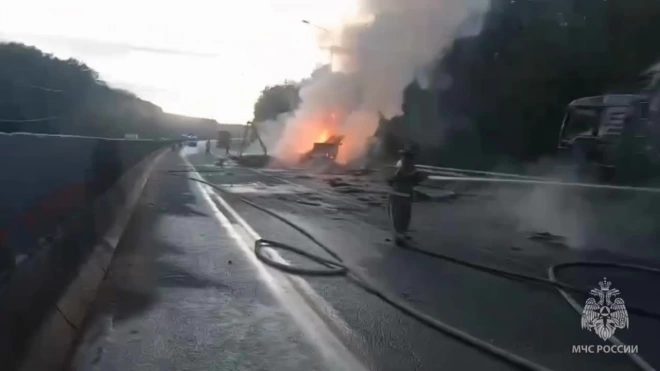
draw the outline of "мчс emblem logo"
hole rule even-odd
[[[581,320],[582,329],[593,330],[601,339],[606,340],[613,336],[616,329],[629,328],[629,319],[623,298],[617,297],[620,293],[618,289],[610,288],[611,284],[605,277],[599,284],[601,289],[592,289],[589,293],[595,297],[588,298],[585,304]]]

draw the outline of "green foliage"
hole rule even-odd
[[[278,115],[285,113],[292,112],[298,107],[299,101],[299,88],[297,84],[290,82],[284,82],[283,84],[268,87],[263,90],[254,107],[254,117],[253,122],[258,123],[263,121],[276,119]]]
[[[615,92],[634,92],[639,90],[639,75],[660,60],[660,21],[660,2],[653,0],[624,0],[590,1],[559,0],[551,2],[493,0],[493,9],[486,19],[484,29],[479,36],[456,41],[451,49],[437,64],[435,72],[436,83],[447,75],[451,76],[452,86],[443,90],[436,88],[426,92],[412,85],[405,97],[404,118],[407,135],[425,143],[427,161],[439,163],[456,162],[458,157],[480,156],[482,160],[503,157],[529,160],[554,152],[565,106],[578,97]]]
[[[99,78],[99,74],[83,63],[74,59],[63,60],[58,59],[35,48],[16,43],[0,43],[0,132],[30,132],[107,137],[122,137],[128,133],[138,134],[142,138],[178,137],[183,133],[191,132],[213,138],[217,129],[217,122],[165,114],[160,107],[140,99],[130,92],[111,88]]]

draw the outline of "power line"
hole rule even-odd
[[[6,77],[1,78],[5,80],[15,84],[39,90],[56,93],[62,93],[65,91],[63,90],[50,88],[42,86],[36,85],[10,78]]]
[[[52,116],[50,117],[41,118],[33,119],[0,119],[0,122],[5,123],[22,123],[41,122],[60,119],[56,116]]]
[[[12,39],[15,42],[25,43],[26,39],[33,39],[49,40],[49,41],[69,44],[74,43],[83,46],[89,46],[98,45],[121,50],[149,52],[153,53],[177,55],[208,58],[220,58],[225,56],[221,53],[195,51],[193,50],[184,50],[171,48],[155,47],[134,44],[118,41],[108,41],[74,37],[59,35],[34,34],[26,33],[14,33],[0,32],[0,36],[4,34],[8,38]]]
[[[323,31],[329,34],[332,32],[330,30],[326,28],[315,24],[307,20],[302,20],[302,23],[306,24],[310,26]]]
[[[65,91],[58,89],[46,88],[46,87],[35,85],[27,83],[19,83],[19,85],[23,85],[28,87],[44,91],[58,93],[62,93]]]

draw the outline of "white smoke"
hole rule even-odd
[[[403,93],[406,86],[416,79],[424,86],[430,81],[427,74],[428,69],[456,38],[478,34],[481,30],[483,16],[489,9],[490,0],[362,0],[360,14],[333,32],[333,52],[332,71],[320,71],[302,86],[300,93],[301,103],[298,109],[287,122],[275,154],[284,159],[296,159],[302,142],[312,140],[322,128],[323,116],[330,112],[338,112],[342,116],[332,134],[347,135],[341,151],[344,155],[343,162],[353,160],[363,154],[367,140],[376,131],[380,114],[389,119],[402,114]]]

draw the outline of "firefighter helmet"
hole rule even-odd
[[[401,155],[408,156],[414,156],[418,154],[419,150],[419,146],[414,143],[410,143],[412,144],[405,145],[403,149],[399,151]]]

